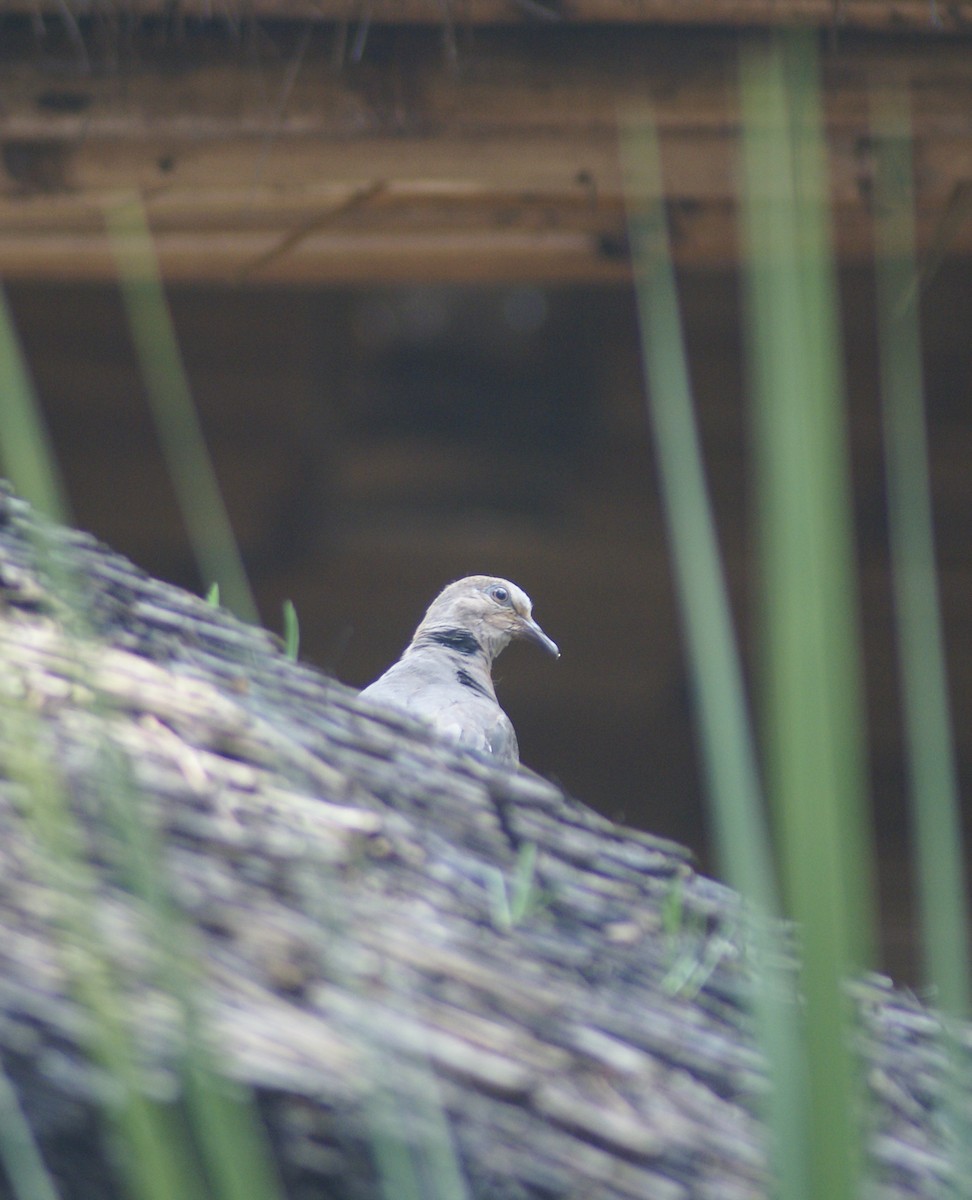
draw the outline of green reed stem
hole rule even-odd
[[[836,296],[826,214],[824,154],[815,50],[808,37],[774,41],[766,51],[744,56],[742,78],[744,200],[763,606],[764,654],[764,714],[769,786],[776,816],[784,892],[802,942],[808,1082],[808,1154],[812,1195],[830,1200],[849,1200],[857,1194],[862,1155],[859,1119],[862,1098],[849,1040],[846,980],[871,959],[873,942],[872,857],[865,810],[862,726],[848,463],[840,372]]]
[[[220,584],[223,604],[242,618],[258,624],[257,610],[205,442],[198,414],[194,405],[160,275],[144,210],[136,199],[127,204],[107,210],[106,221],[118,269],[122,296],[145,381],[151,409],[185,524],[203,580]]]
[[[757,1029],[769,1066],[773,1093],[765,1112],[772,1133],[774,1166],[785,1200],[806,1200],[807,1165],[803,1155],[805,1065],[791,986],[780,974],[779,903],[743,677],[696,424],[664,206],[660,159],[655,126],[650,122],[625,141],[627,186],[649,417],[657,450],[657,460],[700,727],[708,795],[722,872],[729,883],[749,901],[756,981],[753,992]]]

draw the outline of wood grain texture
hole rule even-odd
[[[309,283],[421,280],[610,282],[624,278],[628,269],[618,138],[619,122],[637,121],[650,100],[659,122],[677,258],[685,264],[724,266],[736,260],[738,116],[735,94],[738,36],[722,32],[566,27],[520,31],[480,30],[455,63],[444,53],[437,33],[410,28],[380,31],[365,61],[335,66],[329,33],[299,51],[294,30],[284,30],[256,57],[211,32],[194,34],[179,46],[143,47],[124,72],[56,76],[39,69],[35,49],[7,44],[0,129],[0,273],[17,278],[110,279],[114,269],[103,232],[105,209],[136,192],[147,207],[164,272],[169,278]],[[928,252],[947,228],[946,253],[972,254],[972,221],[948,219],[972,184],[972,55],[966,42],[846,37],[825,58],[826,110],[836,245],[841,259],[860,262],[872,254],[869,89],[874,81],[909,89],[913,100],[919,244]]]
[[[972,4],[967,0],[952,0],[948,3],[931,0],[311,0],[239,0],[217,7],[209,0],[164,0],[140,0],[136,3],[114,5],[122,15],[127,9],[140,17],[178,14],[181,18],[244,20],[250,18],[385,24],[421,24],[438,26],[583,23],[666,24],[713,26],[774,26],[794,22],[836,28],[860,28],[891,31],[912,30],[938,36],[947,31],[967,31],[972,22]],[[7,0],[8,11],[48,14],[63,17],[65,0]],[[68,6],[83,15],[88,7],[68,0]]]

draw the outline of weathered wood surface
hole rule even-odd
[[[63,781],[94,883],[88,902],[92,943],[107,952],[147,1082],[177,1096],[182,1020],[173,982],[159,977],[152,921],[131,887],[119,846],[118,802],[134,806],[160,843],[159,863],[198,976],[196,1000],[222,1071],[255,1090],[288,1194],[365,1198],[381,1196],[373,1150],[382,1134],[409,1141],[418,1161],[439,1151],[444,1117],[471,1198],[596,1196],[608,1200],[766,1197],[770,1191],[763,1134],[755,1112],[766,1083],[750,1026],[745,926],[735,896],[694,873],[679,848],[610,824],[543,781],[456,754],[410,723],[362,711],[346,687],[285,660],[268,636],[144,575],[85,536],[57,533],[40,567],[29,510],[0,493],[0,650],[5,717],[0,729],[0,1054],[65,1198],[115,1195],[96,1113],[106,1085],[83,1051],[87,1020],[73,996],[59,873],[38,845],[22,775],[38,752]],[[872,1168],[879,1197],[932,1197],[951,1171],[941,1143],[939,1023],[933,1014],[876,978],[857,986],[860,1043],[873,1102]],[[538,906],[514,923],[506,916],[518,855],[535,845]],[[63,568],[73,571],[87,600],[83,635],[63,599]],[[676,888],[682,898],[682,926],[666,932],[663,911]]]
[[[447,54],[437,31],[412,27],[371,29],[359,62],[331,26],[303,40],[300,26],[272,27],[242,44],[225,33],[191,27],[187,35],[108,40],[90,24],[73,40],[50,18],[49,46],[15,30],[0,43],[0,271],[5,277],[110,279],[116,270],[105,236],[105,211],[135,193],[147,206],[163,271],[169,279],[309,283],[419,280],[530,280],[608,282],[629,275],[617,126],[652,101],[660,127],[676,254],[681,263],[722,267],[737,261],[738,109],[735,93],[740,36],[732,31],[556,26],[511,30],[480,29]],[[972,55],[968,41],[846,36],[824,57],[835,245],[843,261],[867,260],[873,253],[871,211],[873,168],[869,90],[875,82],[910,90],[914,114],[918,242],[922,252],[972,253],[972,223],[964,219],[972,190]]]
[[[972,4],[967,0],[831,0],[311,0],[234,0],[218,8],[207,0],[140,0],[127,4],[115,3],[116,14],[159,15],[181,18],[243,20],[247,17],[363,23],[473,24],[544,23],[664,23],[710,25],[777,25],[795,21],[836,28],[866,28],[898,32],[905,29],[937,34],[951,30],[966,31],[972,23]],[[6,0],[9,11],[45,12],[62,19],[66,9],[84,14],[89,6],[79,0],[32,0]]]

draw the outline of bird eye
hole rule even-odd
[[[508,602],[510,598],[509,590],[502,586],[497,585],[489,588],[489,595],[499,603],[504,604]]]

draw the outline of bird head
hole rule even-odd
[[[466,631],[472,635],[491,661],[515,638],[531,639],[557,658],[560,654],[558,646],[544,632],[532,616],[532,602],[523,590],[508,580],[485,576],[469,576],[447,586],[431,604],[416,634],[416,640],[421,636],[441,641],[447,631]]]

